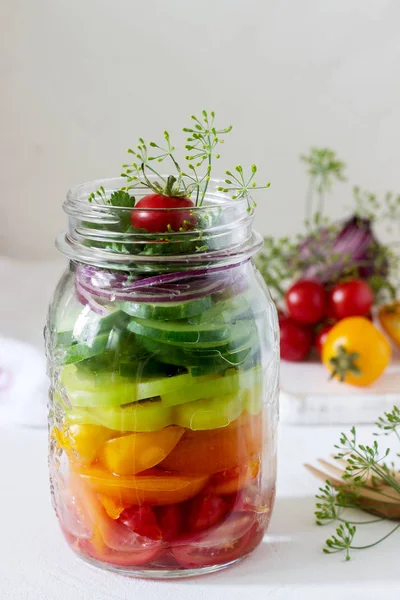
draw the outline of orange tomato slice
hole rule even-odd
[[[134,433],[110,440],[105,443],[100,454],[100,461],[107,470],[118,475],[130,476],[155,466],[167,457],[180,440],[184,432],[184,428],[177,426],[171,426],[158,431],[142,433]]]
[[[214,430],[196,431],[187,430],[180,441],[168,456],[159,464],[163,468],[181,473],[189,473],[199,475],[210,475],[225,470],[234,468],[252,458],[260,452],[262,440],[262,421],[259,415],[254,416],[244,415],[227,427]]]
[[[125,506],[138,505],[146,503],[155,506],[173,504],[185,501],[193,497],[204,487],[208,480],[207,476],[189,476],[153,469],[136,476],[127,477],[112,474],[100,467],[89,467],[78,470],[80,475],[84,481],[88,483],[94,492],[115,500]]]
[[[129,503],[123,503],[114,498],[112,498],[99,494],[98,497],[99,500],[103,506],[107,514],[110,518],[114,520],[118,519],[122,512],[126,509],[132,505]]]
[[[243,465],[214,474],[208,484],[205,491],[211,493],[218,495],[227,495],[235,493],[247,486],[252,480],[256,478],[259,472],[260,465],[260,461],[256,459],[247,462]]]

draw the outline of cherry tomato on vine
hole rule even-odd
[[[369,285],[365,281],[358,279],[354,279],[336,285],[330,292],[328,298],[328,312],[336,319],[340,320],[348,317],[359,316],[367,316],[370,312],[374,299],[373,293]]]
[[[326,310],[326,293],[322,284],[312,280],[301,280],[292,285],[286,293],[285,298],[288,310],[291,317],[300,323],[307,324],[313,324],[318,322],[325,316]]]
[[[322,356],[322,351],[329,332],[334,326],[334,323],[323,326],[316,335],[315,342],[315,346],[320,357]]]
[[[143,228],[152,233],[164,233],[171,229],[178,232],[182,226],[189,230],[195,226],[196,220],[191,211],[194,205],[190,199],[182,197],[171,197],[158,194],[149,194],[138,201],[135,207],[132,211],[131,220],[133,226],[137,229]],[[181,210],[186,208],[189,210]]]
[[[391,354],[391,346],[383,334],[367,319],[363,317],[349,317],[338,322],[329,332],[323,347],[322,358],[323,362],[333,376],[343,382],[362,387],[370,384],[380,377],[390,362]]]
[[[282,359],[296,362],[304,360],[311,349],[312,345],[312,332],[305,326],[289,317],[280,322],[280,350]]]

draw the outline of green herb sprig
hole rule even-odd
[[[349,435],[342,433],[340,439],[340,444],[335,446],[338,451],[334,459],[341,461],[346,460],[346,467],[342,476],[343,484],[338,490],[328,479],[325,486],[320,488],[316,498],[315,516],[317,525],[321,526],[339,522],[335,534],[326,540],[323,552],[329,554],[344,551],[346,560],[350,560],[352,550],[358,550],[370,548],[382,542],[397,531],[400,527],[400,523],[396,524],[390,531],[370,544],[362,546],[354,545],[354,539],[360,526],[371,525],[379,522],[392,521],[389,517],[383,516],[381,502],[369,500],[366,505],[362,492],[363,488],[369,487],[385,501],[386,492],[381,489],[382,485],[387,486],[400,496],[400,484],[399,473],[394,464],[389,465],[385,462],[390,453],[389,449],[381,451],[376,440],[370,445],[358,444],[356,428],[352,427]],[[400,442],[400,408],[395,406],[392,411],[379,418],[376,424],[382,435],[395,434]],[[359,509],[381,516],[368,519],[353,521],[347,515],[349,510]],[[400,513],[400,501],[398,508]]]
[[[231,171],[225,171],[229,178],[224,180],[227,187],[218,187],[217,190],[227,193],[233,192],[232,199],[236,200],[238,199],[245,198],[248,203],[248,211],[250,212],[252,206],[256,208],[256,203],[253,198],[252,193],[255,190],[270,188],[270,182],[259,187],[254,180],[255,175],[257,172],[257,167],[253,164],[251,167],[251,172],[248,178],[244,176],[244,171],[241,165],[235,166],[236,175]]]
[[[143,138],[139,138],[139,142],[135,148],[128,149],[128,153],[134,156],[133,162],[129,164],[124,164],[121,176],[126,179],[127,185],[121,189],[125,191],[146,187],[157,193],[172,197],[185,197],[193,199],[196,207],[203,205],[210,181],[215,160],[220,159],[220,154],[216,151],[217,146],[224,143],[224,136],[232,130],[232,126],[220,128],[215,125],[215,112],[203,110],[200,116],[191,115],[192,126],[184,127],[183,131],[188,134],[185,145],[186,155],[183,167],[175,154],[175,147],[171,141],[171,137],[169,131],[164,131],[164,145],[152,141],[147,144]],[[218,187],[218,191],[232,192],[232,200],[246,198],[249,204],[255,205],[251,195],[254,190],[269,187],[269,183],[263,186],[257,186],[253,179],[258,167],[252,165],[249,178],[245,179],[242,166],[236,167],[238,177],[232,175],[231,171],[225,172],[233,179],[224,181],[230,188]],[[161,174],[155,164],[169,162],[175,173],[167,176]],[[155,176],[155,180],[149,180],[148,174]]]

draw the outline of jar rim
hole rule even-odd
[[[102,186],[110,195],[113,191],[117,191],[126,185],[126,179],[122,177],[112,177],[86,181],[76,185],[69,189],[63,207],[64,211],[69,215],[72,209],[76,209],[80,207],[85,208],[96,206],[100,206],[105,209],[109,208],[114,210],[131,211],[141,210],[136,207],[130,208],[119,206],[112,206],[105,204],[101,205],[88,203],[89,195],[97,190]],[[221,204],[226,204],[234,202],[240,208],[248,211],[248,203],[246,197],[234,201],[228,194],[216,189],[219,187],[223,187],[225,183],[223,179],[215,178],[210,178],[209,183],[209,188],[207,192],[207,200],[213,199],[215,203],[207,202],[207,205],[195,205],[189,209],[198,212],[206,209],[221,208]],[[161,208],[146,208],[146,211],[163,211],[167,212],[178,211],[187,211],[187,207]],[[133,196],[139,195],[142,196],[151,193],[148,187],[142,186],[136,186],[134,190]],[[150,181],[159,179],[149,174],[148,178]],[[253,214],[253,210],[250,206],[250,213]]]
[[[227,194],[217,189],[225,183],[218,179],[210,179],[203,205],[190,207],[190,212],[205,219],[205,227],[156,234],[139,230],[128,230],[121,232],[120,224],[122,218],[129,218],[129,214],[144,209],[110,205],[101,200],[89,202],[89,196],[102,186],[106,198],[126,185],[126,179],[121,176],[105,179],[99,179],[79,184],[69,190],[63,208],[69,217],[69,231],[57,238],[56,244],[59,250],[71,260],[109,269],[135,270],[170,269],[182,268],[190,263],[190,268],[202,268],[206,265],[225,264],[233,264],[247,259],[262,247],[262,237],[252,230],[253,209],[249,207],[246,197],[234,200]],[[154,244],[167,243],[172,246],[168,253],[153,254]],[[132,195],[138,198],[149,194],[149,188],[141,186],[132,190]],[[170,214],[181,210],[188,211],[187,207],[161,209],[155,208],[144,210],[162,212]],[[189,252],[184,251],[188,242],[192,242],[193,250]],[[211,242],[211,249],[204,241]],[[124,249],[117,251],[117,246]]]

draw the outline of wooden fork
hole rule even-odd
[[[365,510],[376,515],[395,520],[400,520],[400,494],[380,480],[369,477],[363,487],[357,487],[357,501],[360,507]],[[345,460],[335,460],[335,465],[323,459],[317,459],[323,470],[314,467],[308,464],[304,465],[306,469],[316,477],[324,482],[328,480],[335,489],[351,493],[355,491],[355,487],[350,480],[343,480],[342,478],[347,464]],[[397,474],[395,480],[399,480]]]

